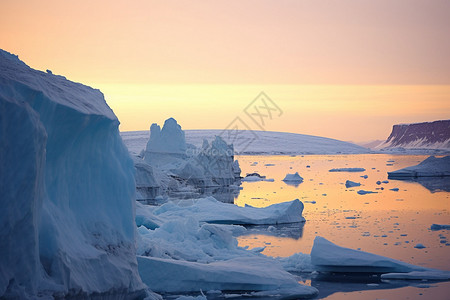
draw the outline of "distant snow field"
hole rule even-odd
[[[280,132],[243,130],[239,131],[225,130],[185,130],[186,142],[201,148],[204,139],[210,140],[216,136],[220,136],[226,143],[234,145],[235,154],[258,155],[292,155],[315,154],[355,154],[370,153],[369,149],[347,142],[342,141],[329,138],[300,134]],[[139,154],[145,147],[149,137],[149,131],[131,131],[127,132],[121,132],[121,136],[131,153]]]

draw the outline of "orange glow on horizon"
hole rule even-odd
[[[179,1],[139,0],[130,2],[122,0],[110,1],[4,0],[0,5],[0,47],[17,55],[33,68],[41,70],[49,69],[70,79],[102,90],[109,104],[121,120],[121,130],[145,130],[154,122],[162,123],[168,117],[175,117],[185,129],[221,129],[227,126],[259,92],[264,91],[284,110],[283,117],[270,123],[266,130],[302,133],[356,141],[387,138],[393,124],[407,122],[419,122],[450,118],[450,41],[448,37],[450,2],[438,1],[426,6],[421,0],[339,1],[280,1],[268,0],[226,1]]]

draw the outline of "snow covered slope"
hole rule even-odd
[[[135,251],[134,196],[135,189],[133,164],[118,132],[119,121],[106,103],[101,92],[81,84],[68,81],[64,77],[33,70],[15,56],[0,50],[0,238],[0,297],[30,298],[38,294],[51,296],[57,293],[59,297],[70,295],[86,296],[92,293],[114,295],[135,295],[144,289],[138,273]]]
[[[385,142],[377,146],[376,149],[383,149],[388,150],[397,148],[410,149],[437,149],[450,150],[450,120],[439,120],[439,121],[419,123],[409,124],[402,124],[394,125],[391,133]]]
[[[236,154],[262,155],[279,154],[291,155],[304,154],[350,154],[369,153],[368,149],[354,144],[333,139],[315,136],[291,133],[263,131],[199,130],[185,130],[186,142],[201,148],[204,139],[210,140],[217,135],[223,138],[226,143],[234,145],[234,150]],[[149,135],[149,131],[134,131],[130,132],[120,132],[123,140],[130,152],[138,154],[145,148]]]

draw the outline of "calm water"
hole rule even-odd
[[[410,263],[427,267],[450,270],[450,230],[432,231],[428,228],[433,224],[450,224],[450,182],[449,178],[420,182],[410,182],[387,179],[387,172],[417,164],[428,156],[369,154],[367,155],[344,155],[272,156],[238,156],[243,175],[253,172],[273,178],[275,182],[244,182],[235,203],[240,206],[247,204],[258,207],[292,200],[298,198],[304,203],[305,207],[303,214],[307,221],[303,226],[278,226],[276,231],[268,233],[264,228],[254,228],[246,235],[238,238],[241,246],[257,247],[266,246],[264,254],[272,256],[289,256],[297,252],[310,253],[316,235],[322,236],[341,246],[357,249],[401,260]],[[450,283],[402,282],[381,283],[359,278],[329,278],[324,281],[303,277],[304,283],[316,286],[321,292],[320,297],[328,299],[359,299],[363,297],[369,299],[450,299]],[[298,172],[305,180],[297,186],[288,185],[282,181],[286,173]],[[356,167],[365,168],[365,172],[327,172],[330,168]],[[362,186],[347,189],[344,184],[346,180],[360,182]],[[362,195],[356,193],[361,189],[378,193]],[[423,249],[413,248],[419,242],[427,247]],[[362,280],[364,283],[349,283]],[[390,182],[376,184],[386,180]],[[391,188],[399,188],[392,192]],[[337,279],[336,283],[329,281]]]

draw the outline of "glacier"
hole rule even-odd
[[[234,146],[227,143],[218,135],[210,143],[205,139],[200,148],[186,142],[185,133],[175,119],[169,118],[165,122],[162,128],[155,123],[150,126],[150,134],[145,149],[138,154],[132,151],[129,152],[133,158],[136,172],[136,192],[138,200],[152,200],[159,196],[166,197],[182,197],[190,194],[193,197],[205,194],[205,189],[227,187],[231,189],[237,188],[240,183],[240,169],[238,161],[234,159]],[[233,194],[232,190],[229,194]]]
[[[135,207],[134,201],[135,185],[133,164],[118,132],[119,121],[106,103],[101,92],[81,84],[72,82],[63,77],[31,69],[17,57],[0,49],[0,161],[2,165],[0,169],[0,229],[0,297],[13,298],[32,298],[38,295],[56,296],[125,295],[130,298],[142,296],[146,289],[138,273],[135,245],[136,230],[134,221]]]

